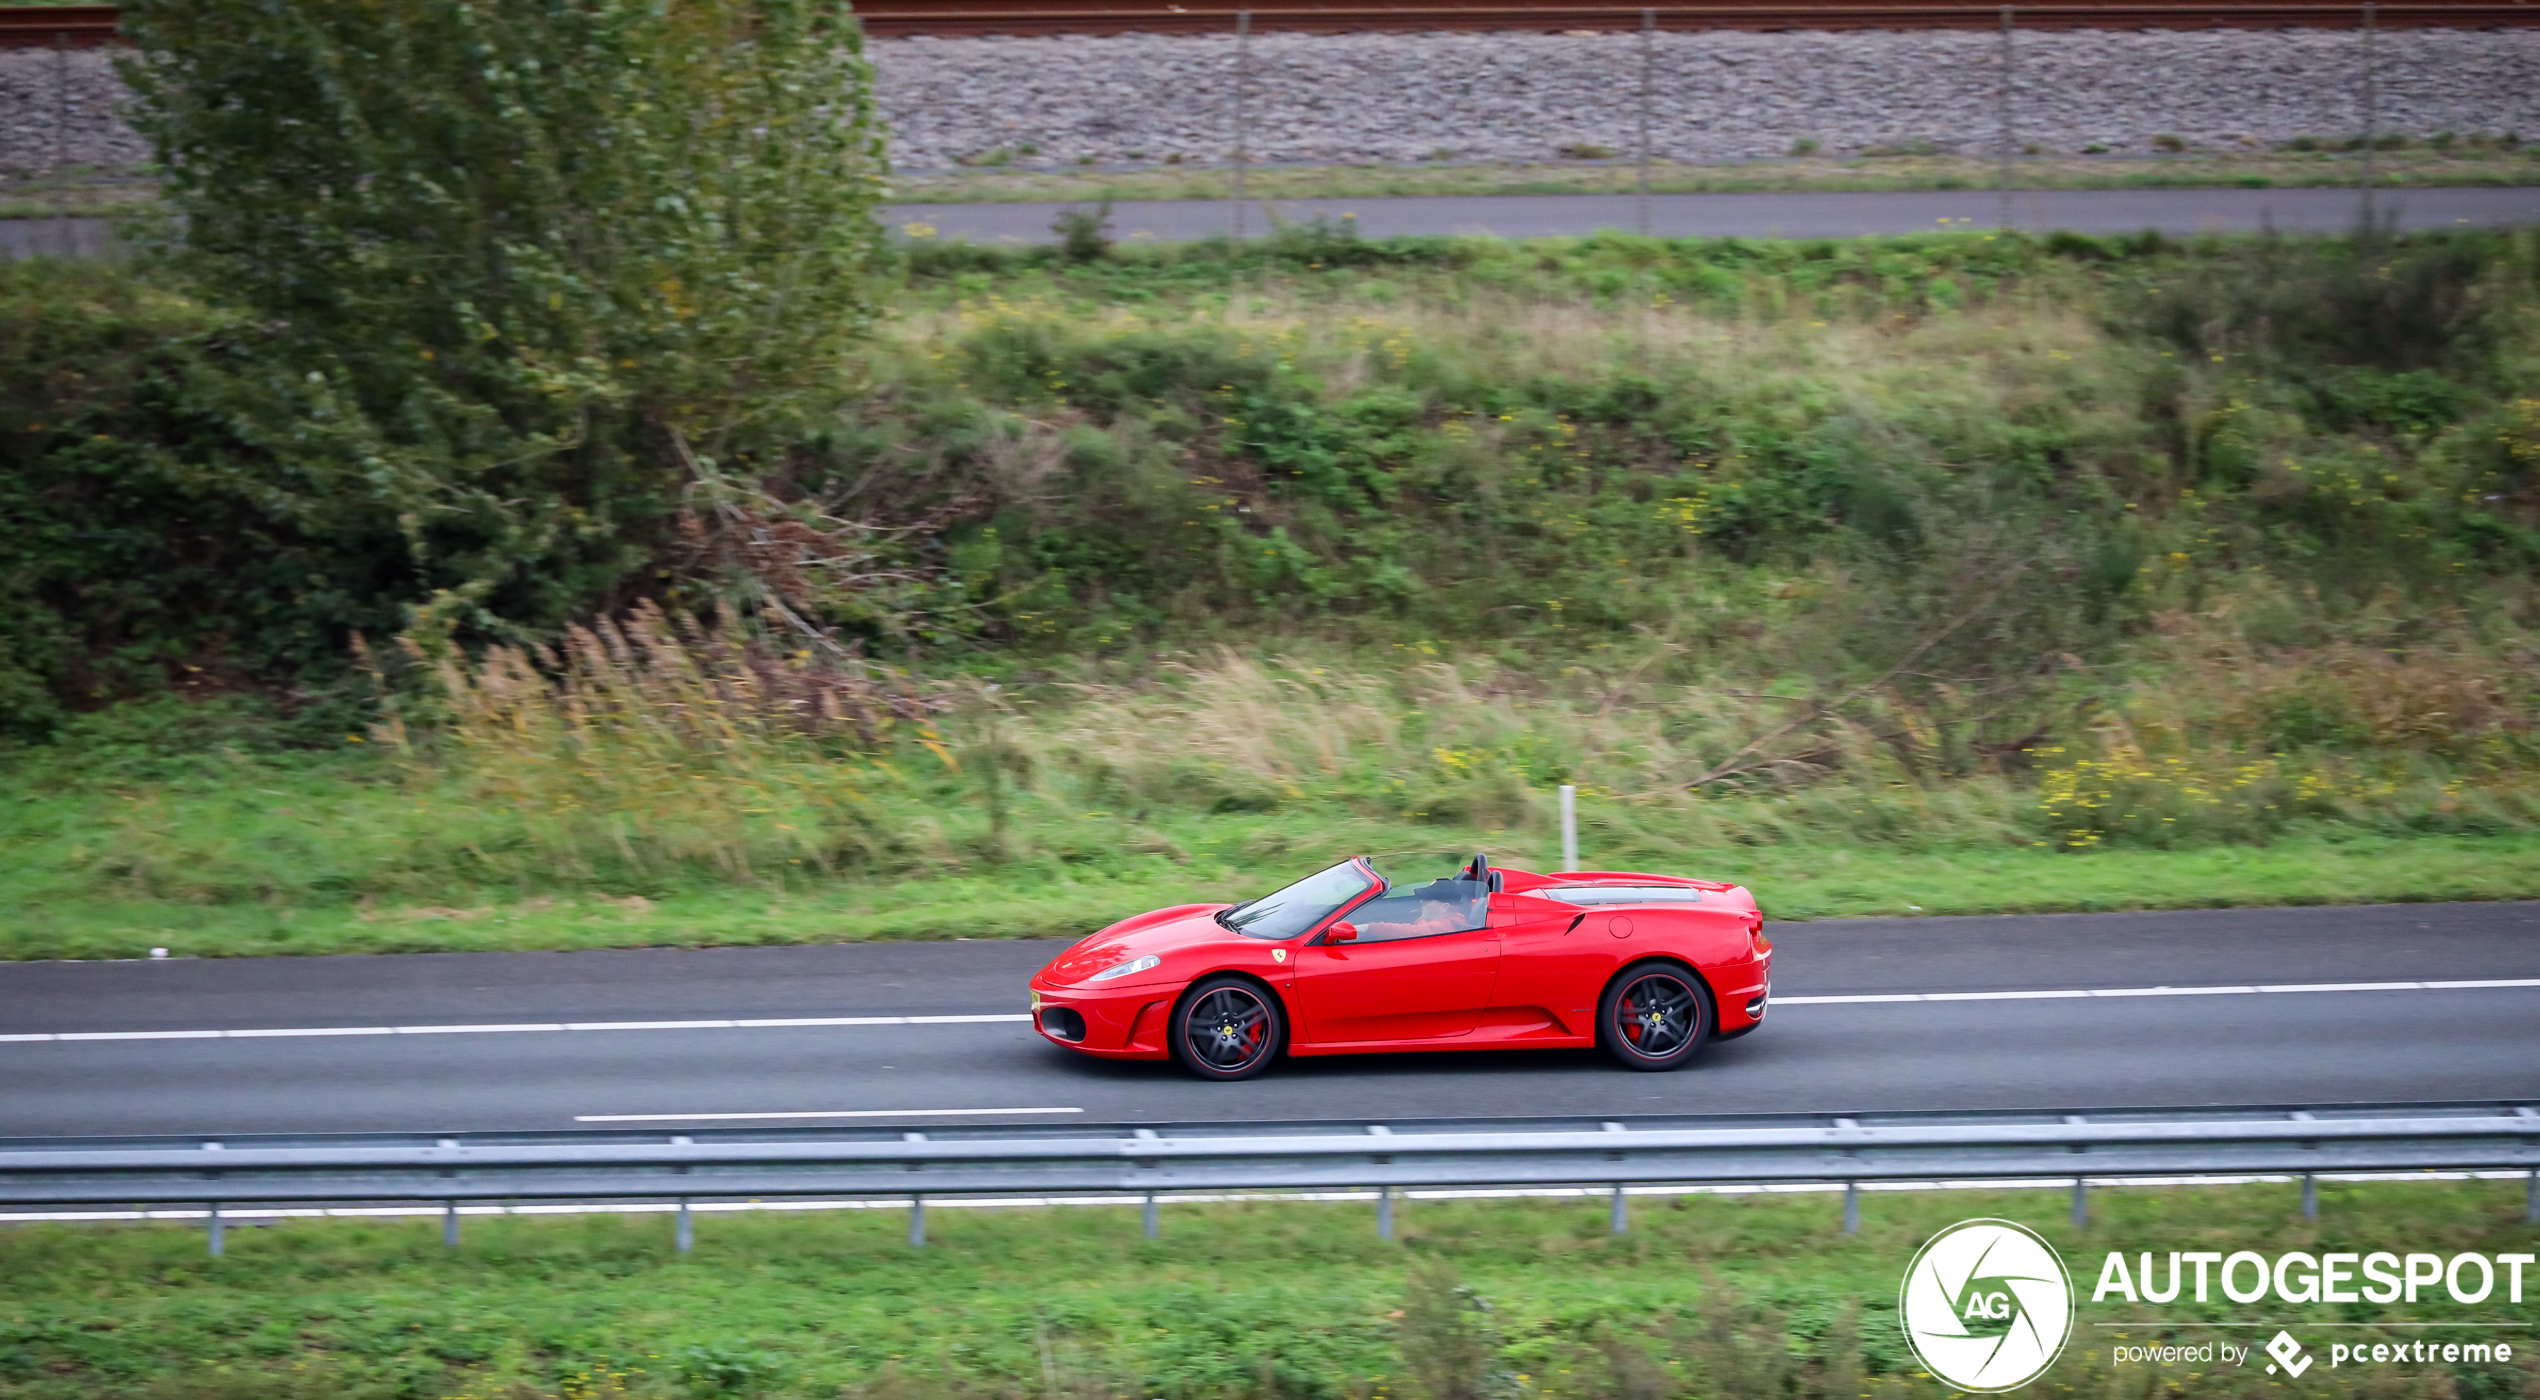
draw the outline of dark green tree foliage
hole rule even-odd
[[[411,602],[432,596],[446,621],[500,633],[531,633],[618,601],[666,543],[684,491],[751,451],[805,402],[833,402],[847,383],[846,349],[869,325],[881,146],[857,30],[845,4],[816,0],[152,0],[126,12],[141,55],[125,65],[184,229],[183,266],[256,317],[256,335],[231,365],[218,408],[267,459],[266,506],[326,539],[393,539]]]
[[[319,670],[340,653],[346,628],[394,628],[418,578],[385,512],[333,511],[334,534],[318,530],[311,500],[223,412],[244,345],[259,337],[236,316],[106,267],[29,264],[0,271],[0,598],[0,739],[43,736],[70,710],[170,686],[197,695]]]

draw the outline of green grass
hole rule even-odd
[[[730,886],[689,887],[643,895],[473,887],[442,901],[188,903],[88,897],[24,900],[0,932],[0,958],[136,958],[159,946],[185,957],[784,944],[909,939],[1076,937],[1137,911],[1190,901],[1243,899],[1341,853],[1469,844],[1508,864],[1554,867],[1540,835],[1294,818],[1215,818],[1162,823],[1161,831],[1189,839],[1187,858],[1131,852],[1098,868],[1048,864],[887,880],[805,882],[785,892]],[[2540,835],[2387,837],[2366,832],[2309,832],[2262,847],[2067,852],[1990,847],[1903,851],[1831,843],[1686,851],[1678,859],[1637,865],[1748,884],[1773,920],[2072,912],[2540,898]]]
[[[1630,193],[1638,187],[1638,171],[1630,161],[1535,161],[1531,162],[1262,166],[1246,171],[1247,195],[1269,200],[1324,200],[1421,195],[1534,195]],[[2142,158],[2067,156],[2023,157],[2014,163],[2014,187],[2025,190],[2164,188],[2302,188],[2352,186],[2359,180],[2357,157],[2351,153],[2274,151]],[[1992,191],[1998,185],[1999,165],[1984,157],[1904,156],[1814,158],[1711,164],[1659,160],[1650,167],[1650,190],[1664,194],[1942,190]],[[1228,169],[1159,165],[1153,168],[1092,170],[991,168],[893,176],[894,197],[911,202],[1092,201],[1226,198],[1231,175]],[[2441,151],[2422,146],[2375,153],[2375,184],[2390,187],[2540,184],[2540,146],[2512,149],[2464,145]]]
[[[1402,196],[1620,194],[1638,189],[1638,172],[1630,162],[1533,162],[1263,166],[1247,171],[1247,194],[1274,201],[1320,201]],[[2022,190],[2354,187],[2359,171],[2352,153],[2272,151],[2252,153],[2199,153],[2153,158],[2068,156],[2023,157],[2014,165],[2014,185]],[[1649,188],[1658,194],[1994,190],[1999,176],[1995,162],[1970,156],[1902,156],[1794,159],[1717,164],[1666,161],[1652,163]],[[894,198],[911,203],[1049,202],[1220,199],[1228,195],[1229,171],[1223,167],[1160,166],[1101,170],[989,168],[894,175]],[[2464,145],[2444,151],[2422,146],[2376,153],[2375,186],[2393,188],[2540,185],[2540,145],[2511,149]],[[0,201],[0,218],[159,213],[155,183],[140,176],[107,181],[18,181]]]
[[[2521,1182],[2325,1183],[2320,1222],[2299,1219],[2293,1185],[2098,1190],[2087,1229],[2070,1227],[2061,1190],[1870,1193],[1857,1237],[1840,1235],[1834,1195],[1637,1198],[1628,1235],[1609,1236],[1602,1200],[1405,1203],[1396,1244],[1375,1240],[1367,1204],[1167,1205],[1161,1241],[1140,1239],[1135,1208],[935,1210],[927,1248],[911,1252],[898,1211],[701,1216],[695,1254],[676,1256],[664,1217],[470,1218],[458,1253],[443,1252],[437,1221],[294,1221],[231,1232],[227,1258],[205,1259],[199,1227],[16,1226],[0,1232],[0,1397],[12,1399],[371,1397],[864,1396],[1167,1397],[1171,1400],[1369,1400],[1386,1395],[1452,1397],[1462,1385],[1515,1400],[1718,1397],[1722,1400],[1938,1400],[1947,1393],[1916,1373],[1893,1322],[1897,1281],[1918,1243],[1951,1222],[1990,1214],[2031,1224],[2057,1245],[2083,1293],[2072,1346],[2031,1396],[2284,1395],[2258,1369],[2108,1368],[2103,1336],[2206,1338],[2174,1324],[2246,1315],[2230,1302],[2141,1306],[2086,1301],[2106,1250],[2532,1251],[2540,1230],[2521,1223]],[[2313,1371],[2300,1393],[2493,1400],[2540,1394],[2535,1370],[2517,1366]],[[2540,1320],[2540,1291],[2484,1306],[2268,1307],[2267,1316],[2291,1320]]]
[[[15,487],[44,587],[0,576],[0,681],[16,737],[0,755],[0,956],[108,956],[1074,934],[1154,904],[1242,895],[1351,851],[1468,845],[1521,864],[1549,859],[1557,785],[1579,785],[1591,862],[1744,880],[1775,918],[2540,896],[2540,572],[2540,244],[2527,234],[2198,241],[1944,234],[1844,242],[1360,240],[1334,227],[1295,228],[1246,249],[912,250],[857,399],[787,452],[788,510],[875,512],[897,539],[883,575],[804,584],[881,670],[759,635],[703,643],[656,614],[545,655],[479,649],[436,671],[369,627],[382,674],[231,652],[238,616],[320,649],[341,625],[207,569],[161,589],[133,576],[205,532],[200,500],[156,439],[197,419],[135,420],[200,348],[230,343],[206,304],[118,268],[17,279],[0,384],[54,447]],[[102,530],[97,512],[166,495],[186,510]],[[732,618],[722,594],[691,580],[668,601]],[[104,609],[93,594],[120,578],[133,605]]]

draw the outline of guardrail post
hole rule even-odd
[[[2535,1170],[2527,1175],[2526,1196],[2526,1224],[2540,1225],[2540,1170]]]
[[[1377,1233],[1380,1240],[1391,1241],[1395,1238],[1394,1219],[1394,1198],[1392,1186],[1380,1187],[1377,1215]]]
[[[2318,1204],[2314,1174],[2306,1173],[2302,1176],[2301,1213],[2305,1220],[2316,1221],[2318,1217]]]
[[[1143,1225],[1144,1237],[1151,1242],[1160,1238],[1160,1214],[1157,1196],[1151,1192],[1144,1197],[1143,1216]]]
[[[1627,1233],[1628,1225],[1627,1201],[1624,1186],[1616,1183],[1611,1192],[1610,1219],[1610,1233],[1619,1236]]]
[[[454,1250],[458,1248],[460,1243],[460,1224],[458,1207],[455,1200],[445,1201],[443,1224],[443,1242],[446,1248]]]
[[[1847,1235],[1858,1234],[1860,1224],[1860,1190],[1858,1181],[1846,1181],[1844,1188],[1843,1219],[1842,1232]]]
[[[1559,787],[1559,813],[1561,848],[1561,868],[1565,873],[1578,870],[1578,849],[1576,807],[1576,786],[1566,784]]]
[[[2087,1180],[2079,1177],[2074,1179],[2072,1191],[2071,1222],[2075,1229],[2086,1228],[2088,1222],[2087,1203]]]
[[[683,1254],[691,1252],[693,1248],[693,1222],[688,1198],[679,1198],[676,1212],[675,1241],[676,1252]]]
[[[926,1242],[925,1208],[923,1195],[913,1193],[910,1202],[908,1238],[911,1248],[923,1248]]]
[[[1654,66],[1654,8],[1643,8],[1639,58],[1636,216],[1638,233],[1643,236],[1650,234],[1649,187],[1652,83]]]
[[[225,1226],[220,1202],[212,1202],[209,1207],[209,1215],[207,1225],[207,1241],[209,1257],[217,1259],[223,1257],[225,1250]]]

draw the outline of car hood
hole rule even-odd
[[[1231,906],[1221,903],[1188,905],[1154,911],[1123,920],[1079,941],[1051,962],[1039,975],[1054,986],[1077,984],[1120,962],[1151,954],[1162,955],[1203,944],[1240,939],[1215,921],[1212,915]]]

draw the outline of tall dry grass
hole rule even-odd
[[[527,850],[587,879],[605,857],[642,871],[698,864],[742,882],[782,881],[786,867],[808,864],[824,873],[877,848],[873,753],[898,742],[949,757],[933,725],[942,702],[887,668],[771,649],[667,612],[647,600],[621,620],[571,627],[553,647],[493,646],[474,659],[404,641],[407,656],[429,677],[436,718],[427,748],[394,712],[378,733],[432,779],[455,778],[473,799],[511,812]]]
[[[1700,848],[1864,843],[1902,848],[2263,842],[2306,820],[2385,830],[2499,831],[2540,826],[2540,767],[2527,640],[2437,628],[2406,649],[2370,646],[2361,633],[2290,648],[2253,638],[2238,604],[2171,618],[2126,669],[2071,665],[2014,693],[1897,674],[1855,682],[1704,664],[1661,642],[1555,672],[1447,647],[1401,647],[1390,662],[1338,653],[1266,657],[1223,649],[1171,659],[1140,673],[995,686],[775,655],[645,608],[621,623],[574,631],[558,647],[431,658],[442,722],[431,743],[384,728],[418,774],[509,816],[510,865],[589,878],[605,869],[660,876],[681,869],[777,886],[793,875],[1101,862],[1108,842],[1168,853],[1167,825],[1225,815],[1323,817],[1339,842],[1415,841],[1422,829],[1542,834],[1553,824],[1557,787],[1576,784],[1608,859],[1666,864]]]

